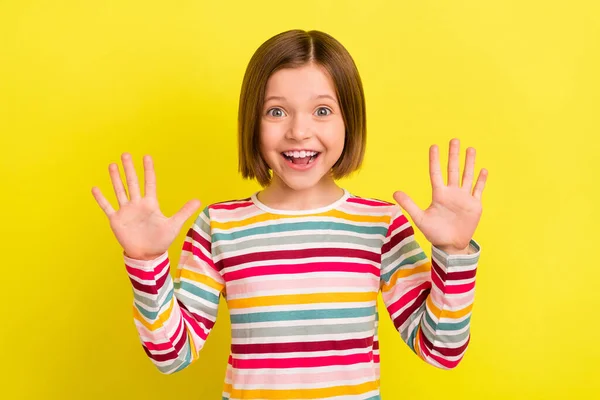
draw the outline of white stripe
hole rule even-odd
[[[280,305],[262,306],[239,308],[230,309],[229,311],[230,315],[237,315],[251,313],[266,312],[289,311],[309,311],[323,309],[340,309],[360,307],[371,307],[376,306],[376,300],[360,302],[321,303],[298,304],[284,305]]]
[[[375,330],[371,329],[363,332],[356,332],[333,334],[323,334],[307,335],[260,337],[236,338],[231,338],[231,344],[239,344],[243,345],[250,344],[272,344],[279,343],[302,342],[319,342],[333,340],[345,340],[369,337],[373,336]]]
[[[260,322],[250,323],[231,323],[231,330],[240,329],[246,330],[256,328],[282,328],[296,326],[317,326],[338,325],[371,322],[375,321],[375,314],[369,316],[350,318],[335,318],[321,319],[315,318],[313,319],[277,321]]]

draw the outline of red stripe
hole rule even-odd
[[[186,342],[187,335],[181,333],[185,332],[183,329],[183,323],[180,322],[176,331],[173,337],[169,338],[169,341],[171,345],[172,351],[162,354],[156,354],[150,353],[147,342],[144,343],[144,347],[148,355],[153,359],[157,361],[167,361],[172,360],[178,357],[178,355]]]
[[[237,200],[230,200],[232,201],[236,201],[233,203],[227,204],[220,203],[209,206],[209,209],[220,210],[233,210],[250,206],[254,205],[252,204],[254,203],[250,201],[249,202],[250,198],[245,198],[247,199]],[[224,202],[228,203],[228,201]]]
[[[432,257],[432,265],[434,269],[441,279],[446,282],[453,280],[458,280],[471,279],[475,278],[477,269],[476,267],[469,270],[463,271],[458,271],[447,273],[438,265],[436,261]]]
[[[447,294],[461,294],[466,293],[474,289],[475,285],[475,282],[457,285],[447,285],[449,284],[444,285],[439,279],[436,274],[432,274],[432,280],[436,287],[438,287],[442,293]]]
[[[169,352],[156,354],[151,352],[148,347],[149,342],[144,342],[143,344],[143,348],[147,355],[152,359],[156,361],[162,362],[176,359],[177,358],[177,354],[173,349]],[[171,345],[170,348],[172,348]]]
[[[247,268],[223,274],[223,279],[227,282],[231,282],[242,279],[259,276],[298,274],[317,272],[335,272],[362,273],[371,274],[379,278],[380,269],[372,265],[355,263],[327,262],[320,262],[318,263],[308,263],[288,265],[274,265],[262,267],[255,267]]]
[[[318,257],[331,257],[356,258],[369,260],[375,262],[380,262],[380,254],[374,252],[362,250],[338,248],[316,248],[314,249],[286,250],[262,252],[254,252],[247,254],[232,257],[224,259],[216,263],[219,271],[229,267],[251,262],[259,261],[300,259]]]
[[[283,368],[305,368],[344,365],[350,365],[362,363],[371,363],[373,360],[373,355],[370,353],[356,354],[340,356],[309,357],[305,358],[294,358],[274,359],[270,358],[264,359],[232,359],[232,365],[234,368],[245,369],[272,368],[276,369]]]
[[[455,361],[451,361],[439,356],[432,354],[429,350],[424,344],[423,335],[420,335],[420,346],[422,353],[432,359],[433,359],[446,368],[451,369],[456,367],[462,359],[462,357],[459,358]]]
[[[206,239],[198,232],[194,229],[190,228],[186,236],[190,239],[195,241],[204,248],[206,252],[210,254],[211,252],[211,243]]]
[[[154,267],[152,270],[148,271],[140,269],[136,267],[131,266],[126,263],[125,264],[126,269],[127,273],[134,277],[144,280],[154,280],[155,276],[159,274],[168,266],[169,262],[168,256],[167,258]]]
[[[130,281],[132,285],[136,290],[149,294],[158,294],[158,291],[164,286],[165,282],[170,276],[169,270],[167,271],[154,282],[150,284],[145,284],[138,282],[130,277]]]
[[[387,253],[402,241],[411,236],[414,236],[414,230],[411,225],[407,225],[405,229],[394,234],[389,241],[384,244],[381,251],[382,255]],[[398,227],[391,226],[388,232],[388,235]],[[407,220],[405,217],[400,217],[397,221],[401,219]],[[397,226],[401,226],[404,222],[400,222]]]
[[[392,314],[396,313],[400,309],[406,306],[410,302],[417,298],[422,291],[429,291],[431,287],[429,282],[426,281],[413,288],[405,293],[395,302],[387,306],[388,312]]]
[[[169,342],[164,342],[160,343],[154,342],[144,342],[143,344],[151,351],[164,351],[172,348],[172,344]]]
[[[307,352],[323,351],[340,350],[359,349],[367,348],[373,346],[373,337],[335,341],[309,342],[270,343],[258,344],[231,344],[231,352],[234,354],[253,354],[276,353]]]
[[[421,346],[425,346],[429,350],[434,350],[439,353],[446,357],[455,357],[460,356],[465,353],[467,348],[470,341],[470,335],[464,344],[459,347],[454,348],[450,348],[434,346],[423,333],[421,330],[421,343],[420,341]]]
[[[390,203],[382,200],[374,199],[366,199],[359,197],[350,197],[349,199],[348,197],[348,202],[353,203],[372,206],[377,207],[381,207],[385,206],[388,207],[393,205],[393,203]]]
[[[183,245],[183,250],[186,251],[190,252],[194,255],[201,259],[201,260],[213,269],[216,270],[215,266],[211,258],[208,258],[199,248],[195,246],[190,242],[185,241]]]
[[[412,314],[424,304],[430,292],[430,288],[424,290],[415,300],[412,304],[405,309],[399,316],[394,319],[394,327],[398,330]]]

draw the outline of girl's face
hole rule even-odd
[[[293,190],[302,190],[310,188],[325,180],[333,180],[330,175],[330,170],[340,157],[344,147],[345,127],[333,83],[324,69],[318,65],[308,64],[299,68],[288,68],[277,71],[269,79],[267,83],[260,127],[260,148],[262,157],[273,171],[275,180],[279,180]]]

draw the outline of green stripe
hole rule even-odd
[[[158,309],[158,311],[149,311],[135,303],[135,306],[140,313],[141,314],[148,319],[152,321],[156,320],[159,312],[164,306],[165,305],[170,302],[173,296],[173,291],[171,291],[166,297],[164,302],[162,303]],[[149,304],[153,306],[155,305],[153,304]]]
[[[329,243],[352,244],[371,247],[373,250],[378,252],[382,245],[382,239],[368,239],[360,237],[344,235],[324,234],[315,234],[307,233],[302,235],[284,236],[279,235],[266,238],[250,238],[244,242],[227,245],[220,244],[216,250],[216,254],[225,254],[229,252],[251,249],[258,247],[269,246],[294,245],[313,243]],[[348,247],[346,246],[338,246],[341,247]]]
[[[374,321],[366,321],[368,322],[327,325],[315,325],[313,324],[301,326],[295,326],[271,327],[244,329],[231,329],[231,338],[248,338],[271,337],[298,336],[314,336],[363,332],[374,331]]]
[[[273,233],[291,232],[295,231],[312,230],[346,231],[364,234],[381,235],[385,236],[387,232],[387,227],[383,226],[362,226],[350,224],[327,221],[307,221],[305,222],[287,223],[256,227],[245,229],[230,233],[213,232],[212,236],[213,242],[220,241],[227,241],[255,235]]]
[[[448,331],[459,330],[464,328],[469,325],[470,321],[470,316],[463,321],[451,323],[435,323],[430,317],[429,313],[425,313],[425,317],[427,322],[434,330],[441,331]]]
[[[290,311],[266,312],[247,314],[231,315],[231,323],[250,323],[263,322],[286,321],[303,320],[324,319],[347,318],[355,318],[375,315],[376,306],[359,308],[335,309],[312,310]]]
[[[219,296],[214,295],[214,294],[200,288],[185,281],[183,281],[174,283],[175,290],[180,290],[188,292],[198,297],[200,297],[211,302],[215,304],[219,304]]]
[[[389,282],[393,274],[399,269],[404,266],[409,265],[413,265],[420,261],[427,259],[427,255],[422,251],[421,251],[416,254],[405,259],[389,271],[381,276],[381,279],[385,282]],[[385,269],[403,255],[419,247],[417,242],[413,241],[399,249],[393,257],[385,259],[381,265],[381,270]]]

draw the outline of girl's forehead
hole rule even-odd
[[[335,95],[335,89],[334,84],[326,70],[321,66],[313,64],[309,64],[304,66],[295,68],[285,68],[277,71],[269,77],[266,87],[266,94],[268,98],[269,95],[283,97],[294,94],[299,96],[303,95],[313,97],[321,95]]]

